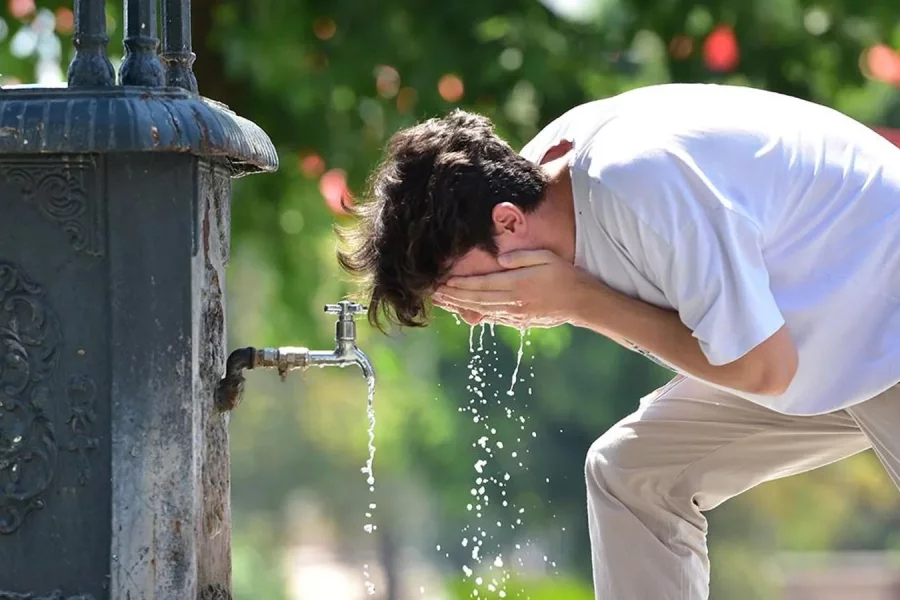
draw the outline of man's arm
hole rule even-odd
[[[434,299],[437,304],[453,311],[474,311],[489,316],[491,321],[522,327],[545,326],[567,323],[592,330],[630,349],[636,347],[660,358],[683,372],[702,380],[731,389],[759,395],[778,396],[788,388],[799,366],[797,349],[787,329],[783,326],[740,357],[720,365],[712,365],[691,330],[682,323],[678,314],[621,294],[582,270],[563,262],[547,251],[520,251],[507,264],[515,270],[485,275],[454,278],[436,294]],[[562,296],[554,290],[568,290]]]
[[[635,346],[660,358],[688,374],[703,380],[735,390],[760,395],[778,396],[785,392],[793,379],[798,367],[798,352],[788,330],[784,327],[740,358],[727,364],[717,366],[710,364],[690,330],[681,321],[677,313],[665,310],[622,294],[598,282],[591,286],[583,278],[571,320],[571,324],[595,331],[627,347]]]

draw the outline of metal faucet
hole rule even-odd
[[[257,368],[277,369],[283,381],[289,372],[314,366],[319,367],[333,366],[344,367],[351,365],[359,366],[370,387],[374,385],[375,372],[369,357],[356,346],[356,330],[355,315],[366,313],[366,308],[352,301],[343,301],[325,306],[325,313],[338,315],[335,327],[335,349],[331,351],[316,351],[303,347],[257,348],[249,347],[236,350],[228,357],[225,376],[219,383],[216,390],[216,404],[219,409],[225,411],[234,409],[241,402],[245,381],[242,371]]]

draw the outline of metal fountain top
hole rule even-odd
[[[199,96],[192,65],[195,59],[191,44],[190,0],[124,0],[124,44],[126,53],[117,77],[107,54],[108,36],[106,26],[105,0],[74,0],[75,21],[73,41],[76,53],[68,69],[68,87],[11,86],[0,89],[0,154],[29,154],[133,152],[180,152],[217,160],[229,165],[233,176],[277,170],[278,154],[267,135],[254,123],[235,114],[222,104]],[[163,27],[161,48],[157,32],[157,2],[160,2]]]

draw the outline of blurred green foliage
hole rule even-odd
[[[328,185],[345,181],[352,196],[362,198],[366,178],[391,132],[459,105],[492,116],[503,135],[519,146],[547,122],[574,105],[642,85],[671,81],[707,81],[762,87],[826,103],[872,125],[900,125],[896,52],[866,53],[872,46],[900,47],[900,22],[895,1],[725,0],[586,0],[577,20],[555,13],[536,0],[483,0],[465,3],[394,0],[365,4],[348,0],[193,0],[196,70],[202,93],[225,103],[266,128],[279,150],[283,167],[277,174],[248,178],[237,183],[233,206],[233,259],[229,277],[231,344],[330,346],[333,325],[320,308],[350,291],[335,264],[332,225],[341,220],[322,196],[335,197]],[[439,314],[432,328],[384,336],[361,327],[361,343],[378,368],[375,535],[362,533],[369,498],[359,469],[366,459],[365,389],[361,378],[350,372],[312,372],[283,386],[264,373],[251,375],[248,397],[232,419],[235,598],[288,598],[282,549],[312,543],[332,548],[348,565],[383,564],[388,581],[405,567],[406,548],[439,570],[457,597],[469,597],[473,585],[458,568],[471,561],[459,542],[465,529],[509,519],[509,511],[495,505],[478,520],[466,509],[485,421],[473,422],[468,391],[470,330]],[[543,578],[514,580],[532,599],[577,600],[591,598],[582,470],[583,455],[592,441],[669,376],[651,363],[587,332],[562,329],[530,332],[515,397],[506,396],[520,339],[517,331],[475,332],[474,344],[491,380],[488,405],[478,407],[498,438],[519,448],[519,459],[497,452],[487,468],[513,474],[507,489],[509,503],[528,509],[519,528],[493,528],[488,549],[535,541],[560,565]],[[772,550],[897,549],[898,496],[870,454],[816,472],[762,487],[712,513],[713,598],[771,599],[774,578],[761,577]],[[0,69],[4,84],[53,79],[71,59],[71,1],[9,0],[0,12]],[[121,2],[108,2],[111,56],[121,55]]]

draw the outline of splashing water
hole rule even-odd
[[[374,406],[375,377],[370,375],[367,379],[368,395],[367,407],[368,427],[368,457],[365,466],[361,468],[361,472],[366,475],[366,481],[369,487],[370,494],[375,492],[375,480],[373,466],[376,448],[374,443],[375,439],[375,428],[376,420]],[[371,520],[377,503],[370,502],[365,516],[369,521],[363,527],[367,533],[372,534],[378,528]],[[365,587],[369,596],[374,595],[376,591],[374,583],[372,582],[368,565],[364,565],[363,570]]]
[[[512,396],[514,395],[514,389],[518,376],[519,369],[523,355],[526,333],[526,329],[520,329],[520,344],[517,353],[516,365],[512,376],[510,388],[507,392],[507,395]]]
[[[520,407],[505,398],[514,394],[526,345],[530,346],[531,342],[526,340],[527,330],[520,330],[520,343],[511,384],[507,390],[502,382],[508,381],[498,368],[496,362],[498,357],[497,342],[493,323],[484,323],[476,336],[475,327],[471,327],[469,333],[470,358],[467,364],[469,403],[458,410],[472,414],[472,422],[485,431],[472,444],[479,455],[473,466],[473,483],[466,509],[471,515],[471,520],[463,529],[459,544],[472,559],[462,567],[463,577],[474,585],[470,595],[477,598],[487,592],[506,599],[511,576],[511,564],[515,559],[506,556],[500,547],[507,535],[504,530],[520,530],[524,525],[525,508],[519,506],[508,493],[512,477],[510,473],[492,466],[490,461],[503,455],[512,458],[520,468],[527,470],[520,454],[528,454],[526,435],[519,435],[514,441],[497,439],[498,431],[488,419],[498,411],[524,432],[526,419],[517,412],[527,407],[527,400]],[[490,339],[486,341],[485,329],[490,329]],[[442,553],[449,558],[449,553]]]

